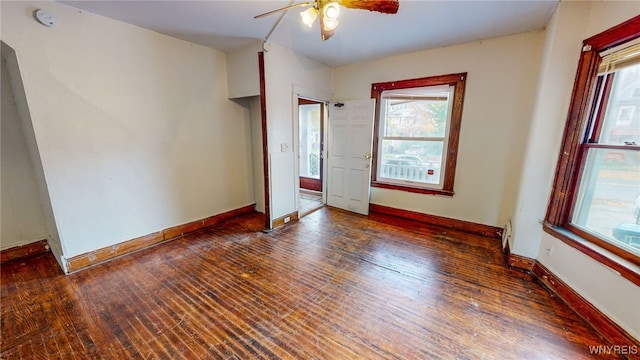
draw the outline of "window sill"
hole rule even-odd
[[[595,260],[608,267],[633,283],[640,286],[640,267],[620,257],[597,245],[586,240],[563,227],[555,226],[545,223],[543,227],[545,232],[553,236]]]
[[[403,191],[407,192],[424,194],[433,195],[439,195],[452,197],[455,193],[453,191],[415,187],[405,185],[393,184],[375,181],[372,181],[371,184],[372,187],[389,189]]]

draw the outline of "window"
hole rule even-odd
[[[465,86],[466,73],[372,84],[372,96],[377,103],[374,142],[374,166],[372,186],[422,193],[453,195],[456,160]]]
[[[640,276],[597,248],[602,248],[636,265],[640,264],[640,94],[640,49],[639,40],[640,16],[604,32],[585,41],[575,83],[552,193],[547,213],[545,229],[581,251],[614,268],[636,283],[640,283]]]
[[[590,115],[589,134],[580,146],[582,162],[570,223],[582,231],[588,232],[620,248],[636,255],[640,255],[640,216],[638,212],[640,204],[640,147],[636,146],[640,141],[640,119],[634,108],[640,108],[640,98],[632,98],[633,88],[640,86],[640,56],[637,64],[619,70],[601,73],[596,80],[595,108]],[[640,45],[636,50],[640,53]]]

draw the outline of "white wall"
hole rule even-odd
[[[12,247],[25,245],[30,243],[49,238],[49,233],[46,226],[43,209],[41,202],[34,172],[26,141],[11,84],[6,59],[3,53],[0,78],[1,82],[2,101],[0,122],[1,126],[1,175],[0,206],[2,210],[0,214],[1,229],[0,238],[0,250],[4,250]]]
[[[226,54],[227,74],[227,85],[229,98],[240,98],[258,96],[260,95],[260,83],[258,54],[262,50],[262,42],[257,42],[250,45],[233,51]]]
[[[297,160],[294,145],[294,120],[297,116],[294,112],[293,95],[294,89],[303,88],[323,96],[330,96],[332,83],[332,69],[329,67],[277,45],[272,44],[270,50],[265,53],[265,72],[267,111],[267,120],[270,176],[271,218],[275,219],[296,211],[296,190],[297,186],[296,167]]]
[[[26,2],[1,2],[1,39],[16,51],[40,156],[65,257],[71,257],[173,226],[254,203],[249,113],[248,108],[227,99],[226,62],[223,53],[113,20],[97,16],[53,2],[36,3]],[[35,22],[31,14],[35,8],[46,8],[57,16],[60,24],[55,28],[47,28]]]
[[[543,232],[539,220],[544,218],[555,171],[562,134],[565,124],[582,41],[587,38],[640,14],[640,3],[607,1],[601,2],[562,2],[559,5],[548,26],[534,112],[532,116],[532,127],[529,134],[525,163],[513,224],[511,252],[536,259],[586,299],[635,337],[640,340],[640,288],[614,271],[555,238]],[[545,252],[546,248],[552,248],[551,257]]]
[[[262,142],[262,119],[260,89],[259,52],[263,52],[262,41],[257,41],[247,46],[236,50],[226,54],[227,74],[227,85],[229,98],[235,99],[239,102],[244,104],[249,109],[250,117],[252,165],[253,173],[253,187],[256,206],[256,211],[265,213],[264,174],[263,149]]]
[[[566,74],[575,74],[580,55],[581,43],[583,39],[583,22],[589,15],[590,4],[586,2],[572,2],[558,7],[547,26],[543,56],[531,126],[526,145],[526,152],[523,170],[513,222],[513,228],[510,247],[513,253],[532,258],[536,258],[543,228],[540,223],[544,218],[555,173],[555,166],[558,156],[572,89],[575,78]],[[567,16],[566,12],[571,12],[573,16]]]
[[[46,182],[41,159],[35,137],[35,134],[28,106],[20,69],[18,65],[18,61],[14,50],[5,43],[0,41],[2,57],[6,62],[6,70],[8,74],[4,74],[4,79],[11,83],[3,86],[11,89],[14,98],[13,109],[16,111],[19,118],[22,135],[25,145],[22,151],[26,150],[30,162],[31,168],[37,188],[36,193],[39,199],[39,204],[42,211],[47,232],[47,241],[52,252],[62,268],[65,269],[65,264],[62,260],[63,255],[62,248],[56,222],[51,204],[50,196]]]
[[[463,72],[468,73],[465,95],[455,183],[453,197],[424,195],[378,188],[371,188],[371,202],[388,206],[495,226],[503,227],[512,214],[522,162],[526,132],[528,130],[544,33],[540,31],[497,38],[455,46],[423,51],[340,67],[335,70],[334,99],[342,100],[370,98],[371,83]]]

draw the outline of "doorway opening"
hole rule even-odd
[[[298,212],[300,217],[308,214],[324,206],[323,199],[323,157],[324,135],[324,104],[317,101],[299,98],[298,103],[299,154],[298,158],[299,164],[299,185],[300,189],[299,200],[299,207]]]

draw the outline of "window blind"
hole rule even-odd
[[[612,73],[621,69],[627,67],[640,63],[640,42],[635,44],[618,50],[615,50],[603,56],[602,61],[599,67],[598,74]]]

